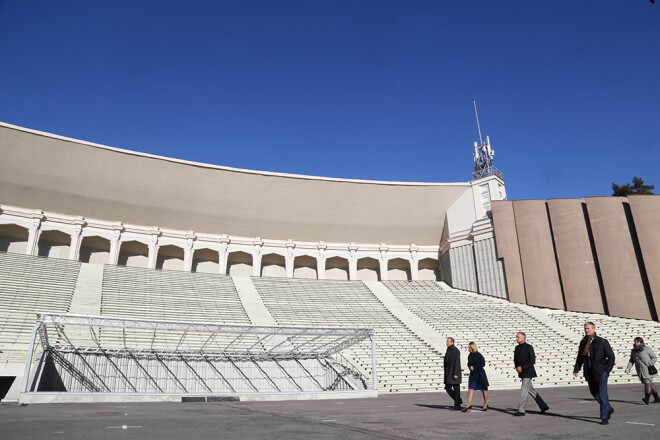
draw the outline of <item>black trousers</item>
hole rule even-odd
[[[460,384],[455,384],[457,385],[445,385],[445,390],[446,390],[448,394],[454,402],[454,408],[460,409],[462,402],[462,400],[460,396]]]

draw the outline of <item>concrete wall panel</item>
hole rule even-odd
[[[656,312],[656,316],[660,316],[660,195],[638,195],[628,197],[640,246],[653,299]]]
[[[497,254],[498,258],[503,260],[504,270],[509,301],[524,304],[526,304],[526,297],[516,229],[513,209],[513,205],[511,201],[493,201],[491,209],[493,220],[495,238]]]
[[[588,212],[606,297],[609,314],[615,316],[642,319],[651,319],[650,309],[646,297],[624,207],[626,199],[617,197],[591,197],[586,199]]]
[[[527,303],[531,305],[559,309],[564,309],[564,304],[559,276],[556,263],[555,254],[545,200],[521,200],[513,202],[513,206],[527,298]]]
[[[583,201],[579,199],[556,199],[547,201],[549,211],[564,294],[567,309],[573,311],[600,313],[605,313],[595,263],[583,208]]]

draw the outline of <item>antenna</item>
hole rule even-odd
[[[480,141],[480,145],[483,145],[482,135],[481,134],[478,116],[476,104],[476,99],[473,98],[473,102],[474,106],[476,119],[479,133]]]

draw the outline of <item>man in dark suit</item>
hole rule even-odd
[[[609,374],[613,368],[615,361],[615,355],[608,341],[596,335],[596,330],[594,322],[588,322],[584,324],[585,336],[580,342],[576,361],[573,374],[576,378],[582,366],[584,377],[587,380],[590,392],[595,399],[600,405],[600,412],[601,424],[607,425],[609,419],[614,411],[609,402],[607,384]]]
[[[445,389],[454,402],[452,410],[461,410],[462,399],[460,397],[460,387],[462,376],[460,362],[460,351],[454,344],[454,337],[448,337],[446,342],[447,348],[444,358],[444,379]]]
[[[525,416],[525,411],[528,395],[530,395],[534,398],[540,409],[543,415],[549,408],[534,388],[532,384],[532,378],[537,377],[534,366],[535,362],[535,355],[533,347],[526,342],[526,334],[522,332],[518,332],[516,336],[516,340],[518,344],[515,348],[514,353],[514,364],[519,376],[522,380],[521,393],[521,399],[519,404],[518,411],[513,415],[518,416]]]

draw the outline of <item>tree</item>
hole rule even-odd
[[[634,176],[632,187],[630,183],[620,186],[613,182],[612,185],[613,192],[612,196],[625,196],[635,194],[655,194],[650,190],[654,190],[654,185],[645,185],[642,179]]]

